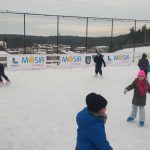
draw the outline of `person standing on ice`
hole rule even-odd
[[[3,64],[1,62],[0,64],[0,85],[3,85],[4,84],[2,78],[3,77],[7,82],[6,81],[7,84],[11,82],[10,81],[9,78],[5,75],[4,68]]]
[[[86,96],[86,103],[87,107],[86,107],[77,114],[76,121],[78,126],[77,133],[77,139],[76,150],[113,150],[108,141],[106,137],[105,128],[105,124],[107,117],[106,113],[107,100],[102,96],[98,94],[94,93],[91,93]]]
[[[141,69],[138,73],[138,74],[137,78],[133,81],[133,83],[125,88],[124,94],[126,94],[128,90],[129,91],[133,89],[134,89],[134,93],[132,101],[132,110],[130,115],[127,119],[128,123],[129,122],[135,121],[133,120],[135,119],[137,115],[137,110],[139,106],[139,124],[140,126],[144,126],[145,120],[145,107],[144,107],[146,104],[146,96],[147,92],[150,93],[150,85],[146,78],[145,72],[142,70]]]
[[[95,67],[95,77],[98,77],[98,72],[100,75],[101,77],[102,75],[102,64],[103,64],[105,68],[106,66],[106,64],[103,58],[103,54],[102,56],[100,52],[97,52],[97,54],[95,58],[94,57]]]
[[[148,62],[147,56],[144,52],[142,55],[142,58],[140,59],[138,63],[138,68],[139,66],[140,70],[144,70],[146,76],[147,78],[148,69],[147,71],[149,64],[149,60]]]

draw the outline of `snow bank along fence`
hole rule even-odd
[[[41,69],[51,67],[51,66],[56,67],[60,66],[63,67],[76,67],[74,66],[84,67],[93,66],[94,64],[94,57],[97,55],[94,53],[92,54],[52,54],[46,55],[42,54],[29,54],[21,55],[9,54],[1,55],[0,58],[0,62],[4,64],[8,69],[16,70],[29,69]],[[106,62],[107,66],[128,65],[135,63],[137,64],[138,61],[141,57],[142,53],[105,53],[103,54],[104,58],[105,62]],[[147,53],[149,61],[150,61],[150,53]]]

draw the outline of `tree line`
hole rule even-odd
[[[95,46],[108,46],[111,48],[110,51],[115,51],[120,49],[125,48],[140,46],[145,46],[150,44],[150,29],[145,26],[141,26],[143,27],[135,32],[135,29],[133,28],[130,29],[129,34],[126,34],[114,37],[89,37],[69,36],[33,36],[25,35],[27,36],[22,35],[10,34],[0,34],[0,40],[4,40],[7,44],[7,47],[10,48],[19,48],[30,47],[34,44],[32,43],[45,44],[56,44],[70,45],[72,50],[76,47],[83,46],[81,47],[86,47],[89,49]]]

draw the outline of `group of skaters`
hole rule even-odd
[[[78,126],[77,133],[77,139],[76,150],[113,150],[112,146],[110,144],[107,139],[105,131],[105,125],[107,118],[106,112],[107,100],[101,95],[94,93],[90,93],[85,97],[86,107],[79,112],[76,117],[76,121]],[[137,74],[137,76],[131,84],[125,88],[124,93],[125,95],[129,90],[134,90],[134,92],[132,100],[132,109],[131,113],[127,119],[127,122],[131,122],[135,120],[136,118],[138,109],[139,107],[139,126],[143,127],[145,123],[145,114],[146,96],[147,92],[150,93],[150,85],[147,79],[147,77],[149,62],[147,58],[147,55],[144,53],[138,63],[139,70]],[[97,78],[99,72],[100,76],[102,76],[102,65],[103,63],[105,68],[106,64],[102,56],[99,52],[93,61],[96,63],[95,68],[95,75]]]
[[[108,102],[107,101],[102,95],[98,94],[92,92],[87,95],[85,99],[86,105],[86,107],[79,112],[76,117],[77,125],[78,125],[76,150],[114,150],[107,139],[105,131],[105,124],[107,119],[106,108]],[[128,118],[127,119],[128,122],[132,122],[137,116],[137,112],[139,108],[139,126],[143,127],[145,123],[145,114],[146,98],[146,94],[150,92],[150,85],[147,79],[147,77],[149,62],[147,58],[147,55],[144,53],[138,63],[139,70],[137,74],[137,76],[131,84],[125,88],[124,93],[125,95],[129,90],[134,90],[134,92],[132,100],[132,109],[130,114]],[[94,58],[95,66],[95,75],[97,78],[98,74],[99,73],[101,77],[102,75],[102,63],[106,68],[106,64],[103,58],[103,55],[98,52],[96,57]],[[10,83],[10,82],[9,78],[5,75],[5,71],[3,64],[0,63],[0,85],[4,84],[2,77],[6,80],[6,83]]]

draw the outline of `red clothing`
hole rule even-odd
[[[146,95],[147,91],[148,91],[148,87],[146,81],[146,79],[142,80],[139,80],[137,77],[136,81],[136,85],[140,92],[141,97],[142,96]]]

